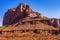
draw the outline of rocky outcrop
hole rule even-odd
[[[48,18],[44,16],[40,13],[32,11],[33,10],[29,7],[30,6],[23,3],[20,3],[16,8],[12,8],[7,11],[4,16],[3,21],[3,25],[7,25],[14,24],[19,21],[19,20],[24,18],[27,17],[34,19],[35,18],[42,19],[40,21],[45,24],[56,27],[60,29],[60,19]]]
[[[25,18],[26,17],[34,17],[32,18],[37,17],[43,18],[43,16],[42,15],[37,13],[37,12],[32,11],[32,9],[28,6],[30,5],[25,5],[24,3],[20,3],[18,7],[17,5],[17,8],[12,8],[7,11],[4,16],[3,21],[3,25],[7,25],[14,24],[21,19]]]
[[[60,27],[59,23],[60,25],[60,19],[55,19],[51,18],[51,19],[46,17],[41,14],[37,12],[32,11],[32,9],[28,6],[30,5],[25,5],[24,3],[20,3],[22,4],[18,4],[20,5],[16,7],[18,8],[12,8],[7,11],[4,16],[3,21],[3,25],[4,26],[0,27],[0,40],[60,40],[60,30],[56,29],[59,28]],[[55,28],[56,26],[57,28]]]
[[[48,25],[53,26],[56,28],[60,29],[60,19],[55,18],[51,18],[47,20],[41,20],[41,22]]]
[[[8,10],[5,14],[3,20],[3,25],[10,24],[13,19],[12,17],[15,16],[14,13],[16,9],[14,8],[12,8]]]
[[[17,8],[12,8],[7,11],[4,16],[3,23],[3,25],[8,25],[13,23],[19,19],[26,17],[28,13],[29,14],[31,11],[31,10],[29,6],[24,4],[25,3],[21,3]]]
[[[50,19],[52,24],[53,24],[53,26],[59,29],[60,29],[60,19],[54,18],[52,18]]]

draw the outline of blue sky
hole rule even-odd
[[[11,8],[15,8],[20,4],[18,3],[24,2],[24,3],[29,5],[32,10],[40,13],[47,17],[52,18],[60,18],[60,0],[0,0],[0,27],[2,25],[3,17],[6,11]]]

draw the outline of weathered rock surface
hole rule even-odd
[[[38,13],[33,11],[32,10],[29,6],[30,5],[24,5],[26,4],[22,3],[16,8],[12,8],[10,9],[5,13],[3,21],[3,25],[7,25],[12,24],[23,18],[31,16],[29,17],[39,17],[43,18],[44,17],[40,14],[36,14]]]
[[[23,3],[20,4],[16,7],[18,8],[12,8],[7,11],[4,16],[3,21],[3,25],[4,26],[0,27],[0,40],[60,40],[60,30],[58,29],[56,29],[60,27],[59,23],[60,25],[60,20],[59,19],[55,19],[51,18],[51,19],[44,16],[40,13],[36,12],[35,12],[29,7],[30,6]],[[55,28],[56,26],[57,28]]]
[[[52,18],[50,19],[46,17],[45,17],[39,13],[37,12],[32,11],[32,9],[28,6],[30,5],[24,5],[26,4],[22,3],[20,4],[19,5],[17,8],[12,8],[7,11],[4,16],[3,21],[3,25],[7,25],[14,24],[21,19],[25,18],[26,17],[32,17],[30,18],[39,17],[41,20],[41,18],[45,19],[49,19],[47,20],[42,20],[40,21],[48,25],[51,25],[59,29],[60,29],[60,19],[56,19]]]
[[[52,18],[50,19],[52,24],[53,24],[53,26],[59,29],[60,29],[60,19],[54,18]]]

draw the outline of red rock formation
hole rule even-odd
[[[31,13],[31,10],[28,5],[26,5],[23,3],[22,3],[16,8],[12,8],[7,11],[4,16],[3,23],[3,25],[6,25],[11,24],[18,20],[19,19],[23,18],[27,16],[27,13],[28,15],[30,11]],[[15,21],[14,22],[14,20],[15,20]]]
[[[60,29],[60,19],[54,18],[52,18],[50,19],[52,24],[53,24],[53,26],[59,29]]]
[[[20,5],[16,8],[12,8],[7,11],[4,16],[3,23],[3,25],[7,25],[16,23],[18,20],[23,18],[27,16],[32,17],[37,17],[38,16],[43,17],[43,16],[39,14],[39,15],[35,12],[32,11],[32,9],[30,9],[29,5],[24,5],[26,4],[23,3],[19,4]]]
[[[54,28],[55,26],[59,28],[59,22],[60,20],[58,19],[52,19],[48,18],[37,12],[32,11],[29,6],[24,4],[25,3],[20,3],[22,4],[18,4],[20,5],[16,8],[12,8],[7,11],[4,16],[3,22],[3,26],[1,27],[0,28],[0,40],[60,40],[60,30],[59,30],[56,28]],[[10,24],[11,24],[11,25],[10,26]],[[5,26],[4,27],[4,25],[5,25]],[[54,26],[54,27],[53,28],[53,26]],[[53,36],[53,34],[54,34],[54,35]]]
[[[26,4],[22,3],[18,5],[17,8],[12,8],[7,11],[4,16],[3,21],[3,25],[7,25],[14,24],[21,19],[25,18],[26,17],[35,18],[39,17],[39,19],[44,19],[42,20],[40,21],[44,23],[44,24],[51,25],[55,27],[60,28],[60,20],[58,19],[50,19],[44,16],[37,12],[32,11],[32,9],[28,6],[30,5],[24,5]],[[43,20],[45,19],[49,19],[47,20]]]
[[[12,16],[13,18],[14,12],[16,9],[14,8],[12,8],[8,10],[5,14],[3,20],[3,25],[10,24],[13,19]]]

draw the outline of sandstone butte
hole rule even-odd
[[[3,20],[3,24],[1,28],[0,26],[0,40],[60,40],[60,29],[59,26],[60,28],[59,22],[60,24],[60,19],[52,18],[48,18],[42,15],[41,13],[35,12],[29,7],[30,6],[23,3],[21,3],[15,8],[10,8],[5,14]]]

